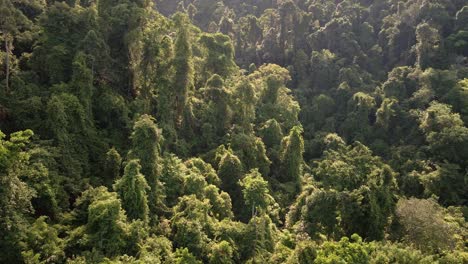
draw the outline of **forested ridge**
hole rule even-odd
[[[320,263],[417,263],[468,264],[468,2],[464,0],[67,0],[0,0],[0,263],[142,263],[181,264],[278,263],[297,264]]]

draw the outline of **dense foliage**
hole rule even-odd
[[[0,233],[0,263],[290,263],[468,263],[468,3],[464,0],[121,0],[0,0]]]

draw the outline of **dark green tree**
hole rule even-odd
[[[103,181],[106,186],[111,187],[114,182],[120,177],[121,168],[122,164],[122,159],[119,153],[115,148],[111,148],[106,154],[104,166],[104,177]]]
[[[241,162],[237,156],[233,154],[231,150],[228,150],[221,159],[218,168],[218,174],[221,180],[221,189],[229,194],[233,202],[233,208],[237,216],[241,212],[243,202],[242,199],[242,194],[240,186],[239,187],[238,182],[243,175],[243,166]]]
[[[0,252],[0,260],[4,261],[19,262],[23,261],[21,257],[21,253],[20,242],[28,224],[26,217],[33,212],[31,200],[35,194],[31,188],[25,182],[21,180],[22,169],[28,164],[28,155],[23,151],[33,135],[33,133],[30,129],[25,131],[17,132],[10,135],[9,140],[5,140],[6,135],[0,132],[0,226],[0,230],[2,234],[0,241],[0,247],[10,249]]]
[[[61,262],[64,258],[64,254],[62,246],[63,244],[62,240],[59,237],[58,230],[53,226],[47,223],[47,217],[43,216],[37,219],[26,233],[26,236],[23,243],[26,245],[22,253],[23,258],[26,263],[34,263]]]
[[[6,93],[10,93],[10,77],[12,64],[11,61],[14,40],[18,37],[18,34],[28,26],[31,22],[21,11],[14,6],[11,0],[0,0],[0,27],[3,44],[5,54],[4,57],[5,61],[4,65],[5,69],[5,89]]]
[[[126,218],[125,213],[121,206],[121,203],[116,193],[100,190],[103,191],[95,197],[94,201],[89,204],[86,228],[86,232],[89,236],[89,243],[92,248],[100,251],[106,256],[118,256],[127,246],[127,240],[130,231],[126,222]]]
[[[139,219],[146,223],[149,218],[149,212],[147,192],[149,192],[150,188],[146,181],[144,176],[140,172],[141,166],[137,160],[131,160],[126,164],[123,177],[115,182],[114,189],[118,194],[122,204],[122,206],[126,213],[127,217],[131,220],[135,220]]]
[[[269,194],[269,190],[268,183],[257,170],[254,169],[241,180],[240,181],[240,186],[242,187],[242,191],[245,203],[247,208],[251,208],[251,218],[258,214],[262,214],[267,212],[268,207],[274,203],[274,198]]]
[[[174,58],[174,68],[175,72],[174,79],[175,106],[176,112],[176,123],[180,123],[188,100],[189,94],[193,89],[194,81],[194,70],[192,54],[191,39],[189,29],[188,19],[185,15],[178,13],[173,20],[175,20],[178,28],[177,37],[175,41],[174,50],[175,57]]]
[[[420,68],[424,69],[432,65],[434,60],[437,55],[437,50],[439,46],[441,41],[438,30],[427,23],[419,24],[416,30],[417,42],[416,46],[417,60],[417,64]]]
[[[162,189],[160,185],[160,164],[161,160],[160,153],[161,131],[157,126],[154,119],[148,115],[141,115],[134,125],[131,137],[132,141],[132,147],[129,156],[132,159],[136,159],[140,160],[141,172],[144,176],[150,188],[148,195],[148,201],[150,212],[152,217],[156,217],[157,208],[162,207],[163,197]]]
[[[303,159],[304,147],[304,143],[302,135],[303,129],[298,126],[294,126],[291,130],[288,136],[283,139],[281,145],[281,150],[280,154],[281,162],[281,169],[279,177],[279,180],[283,182],[294,182],[296,185],[296,190],[300,190],[300,184],[303,173],[304,160]]]
[[[213,245],[212,251],[210,254],[209,263],[212,264],[230,264],[234,263],[233,260],[233,250],[231,244],[226,241],[222,241]]]

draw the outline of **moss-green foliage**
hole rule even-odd
[[[420,117],[420,128],[423,132],[428,143],[429,150],[433,153],[433,159],[437,165],[427,173],[421,175],[423,184],[427,186],[427,189],[440,197],[440,201],[445,204],[456,204],[467,199],[466,192],[462,191],[466,185],[466,171],[465,176],[461,168],[466,167],[468,136],[468,130],[464,125],[459,114],[452,113],[450,106],[441,103],[433,102]],[[448,189],[452,191],[444,191]]]
[[[133,132],[131,136],[132,142],[132,147],[129,156],[132,159],[139,159],[141,167],[141,172],[144,176],[150,188],[148,195],[148,200],[152,219],[156,218],[157,206],[159,208],[162,197],[160,182],[160,150],[161,132],[155,123],[155,119],[148,115],[141,115],[135,123],[133,128]]]
[[[259,214],[266,212],[269,206],[274,203],[274,199],[269,193],[268,182],[264,180],[258,170],[254,169],[241,180],[240,183],[245,203],[248,208],[252,208],[251,213],[252,217],[256,215],[258,210]]]
[[[219,163],[218,174],[221,180],[221,189],[229,194],[233,202],[234,210],[235,213],[238,214],[242,211],[242,196],[241,189],[238,183],[244,173],[244,169],[241,162],[237,156],[233,154],[231,150],[228,150],[222,157]]]
[[[217,74],[224,78],[228,77],[237,67],[234,61],[234,48],[231,41],[229,37],[220,33],[214,34],[205,34],[201,35],[199,41],[202,46],[203,44],[204,51],[206,54],[206,58],[203,62],[203,70],[204,74]]]
[[[255,120],[256,113],[255,112],[255,107],[257,100],[256,94],[255,93],[255,89],[252,84],[245,79],[239,82],[235,89],[234,93],[234,97],[236,108],[236,120],[245,131],[250,131],[250,126]]]
[[[274,249],[277,232],[276,226],[272,222],[269,216],[265,214],[262,214],[258,216],[252,217],[247,225],[246,230],[246,236],[248,243],[248,250],[246,256],[250,257],[247,263],[255,263],[261,260],[265,260],[269,258]]]
[[[468,75],[468,7],[463,0],[358,1],[354,0],[263,1],[215,0],[0,0],[0,229],[0,263],[291,263],[467,263],[467,242]]]
[[[63,241],[59,238],[57,229],[47,223],[47,217],[42,216],[38,218],[33,224],[27,232],[24,241],[25,246],[26,250],[22,252],[23,257],[25,260],[25,262],[34,263],[63,262],[64,254],[62,246]]]
[[[89,235],[89,244],[95,249],[102,252],[104,255],[115,256],[125,247],[126,241],[126,237],[128,234],[127,226],[125,225],[126,217],[116,193],[103,192],[98,195],[88,208],[88,221],[86,225],[86,231]]]
[[[194,79],[194,69],[190,34],[188,30],[188,26],[187,17],[179,13],[175,18],[177,25],[178,23],[179,30],[175,41],[174,48],[175,55],[174,60],[175,75],[174,78],[175,82],[174,85],[175,95],[174,102],[176,110],[176,122],[181,122],[179,121],[184,111],[188,100],[189,92],[193,91]]]
[[[110,258],[122,255],[118,252],[125,251],[130,254],[134,254],[135,247],[134,243],[142,239],[143,223],[140,221],[129,223],[117,194],[118,193],[110,192],[104,187],[90,189],[84,192],[82,196],[77,200],[75,209],[69,217],[67,223],[74,225],[69,227],[70,234],[65,244],[65,253],[74,255],[73,254],[80,251],[86,252],[83,256],[89,261],[102,261],[105,256]]]
[[[213,249],[211,255],[210,253],[210,258],[209,263],[212,264],[227,264],[234,263],[232,259],[233,255],[233,251],[231,246],[228,242],[224,241],[222,241],[218,243],[214,245],[213,244]]]
[[[369,258],[368,253],[366,249],[367,245],[363,243],[361,238],[356,235],[351,236],[352,241],[346,237],[342,238],[339,242],[325,242],[322,246],[321,250],[317,254],[317,256],[314,263],[335,263],[339,262],[350,263],[369,263]]]
[[[301,186],[301,179],[303,171],[304,163],[303,157],[304,149],[304,143],[302,135],[303,131],[301,127],[296,126],[291,129],[289,136],[283,138],[281,143],[280,158],[281,163],[278,178],[281,182],[293,182],[295,186],[296,191],[300,190]]]
[[[250,77],[254,82],[260,88],[258,93],[261,97],[258,107],[258,112],[257,121],[261,122],[265,122],[270,119],[275,119],[282,124],[283,129],[287,130],[298,124],[298,116],[300,109],[299,105],[291,95],[289,90],[285,85],[291,78],[287,70],[277,65],[271,64],[261,66],[256,72],[255,72],[250,75]]]
[[[263,141],[268,148],[276,149],[280,146],[282,138],[283,138],[283,133],[280,125],[277,120],[273,119],[271,119],[266,122],[265,123],[263,127],[261,127],[261,131],[260,133],[263,140]]]
[[[114,181],[118,179],[120,177],[120,173],[122,164],[122,159],[119,153],[115,148],[111,148],[106,154],[104,166],[104,172],[103,179],[102,179],[105,185],[110,187]]]
[[[347,146],[337,135],[330,135],[325,138],[328,148],[324,154],[324,159],[316,163],[313,172],[317,181],[315,185],[323,188],[308,187],[298,198],[288,214],[288,225],[294,225],[312,236],[323,234],[340,237],[342,232],[349,235],[355,233],[377,240],[383,236],[383,229],[389,224],[389,218],[394,210],[396,198],[394,192],[396,187],[395,174],[392,169],[377,157],[373,156],[371,151],[366,147],[358,142],[353,146]],[[300,221],[298,226],[296,221]]]
[[[151,189],[150,188],[146,181],[144,176],[140,173],[141,167],[137,160],[132,160],[126,164],[124,174],[121,179],[117,180],[114,186],[114,190],[118,193],[119,197],[122,202],[122,206],[130,220],[135,220],[139,219],[147,223],[149,216],[149,212],[147,192]]]
[[[0,132],[0,156],[1,164],[0,168],[1,182],[0,194],[1,198],[0,205],[1,210],[0,225],[1,232],[4,236],[0,243],[3,247],[13,249],[9,251],[3,251],[0,256],[3,260],[16,261],[20,258],[20,249],[18,245],[21,237],[22,233],[26,231],[27,223],[25,217],[33,211],[31,204],[31,200],[34,195],[34,190],[20,179],[23,170],[28,163],[29,155],[23,151],[30,138],[34,133],[29,130],[12,133],[9,140],[5,140],[6,135]]]
[[[173,263],[184,264],[182,263],[193,264],[199,264],[203,262],[197,260],[195,256],[194,256],[189,252],[187,248],[183,248],[181,249],[177,249],[175,253],[175,262]]]
[[[88,142],[90,129],[88,121],[85,115],[84,109],[76,96],[68,93],[60,93],[51,97],[47,104],[48,125],[52,135],[55,139],[56,143],[61,155],[60,163],[65,174],[72,179],[79,180],[80,175],[89,175],[89,159]],[[58,90],[66,87],[57,87]]]
[[[261,139],[247,134],[240,133],[238,134],[234,134],[231,139],[231,146],[235,153],[239,158],[244,166],[246,170],[257,168],[263,173],[261,174],[268,175],[270,171],[270,166],[271,162],[268,157],[266,152],[266,148],[264,144]]]

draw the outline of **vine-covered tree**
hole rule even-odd
[[[127,217],[131,220],[135,220],[139,219],[146,223],[149,218],[149,212],[147,192],[149,192],[150,188],[146,181],[145,177],[140,172],[141,166],[137,160],[131,160],[126,164],[123,177],[115,182],[114,187],[115,191],[117,192],[122,203],[122,206],[126,213]]]
[[[182,14],[178,14],[175,18],[177,24],[179,28],[174,46],[174,54],[175,52],[174,62],[175,74],[174,79],[175,81],[174,86],[175,100],[174,102],[176,110],[176,119],[177,123],[181,122],[181,118],[188,100],[188,95],[193,89],[194,75],[191,40],[189,29],[188,18]]]
[[[303,129],[297,126],[292,128],[288,136],[283,139],[281,145],[281,171],[279,177],[280,180],[284,182],[294,182],[299,190],[300,188],[300,184],[303,171],[304,162],[303,158],[304,148],[304,144],[302,136]]]
[[[162,206],[162,189],[160,185],[160,159],[161,161],[160,151],[161,132],[155,123],[154,118],[148,115],[141,115],[135,123],[131,137],[132,141],[132,147],[128,157],[140,160],[141,172],[144,176],[150,188],[148,195],[148,202],[152,219],[156,217],[157,209],[158,207]]]
[[[251,216],[254,217],[257,213],[262,214],[266,212],[268,207],[274,203],[274,199],[269,193],[268,182],[263,179],[261,174],[256,170],[254,169],[241,180],[240,183],[245,203],[247,208],[251,208]]]

